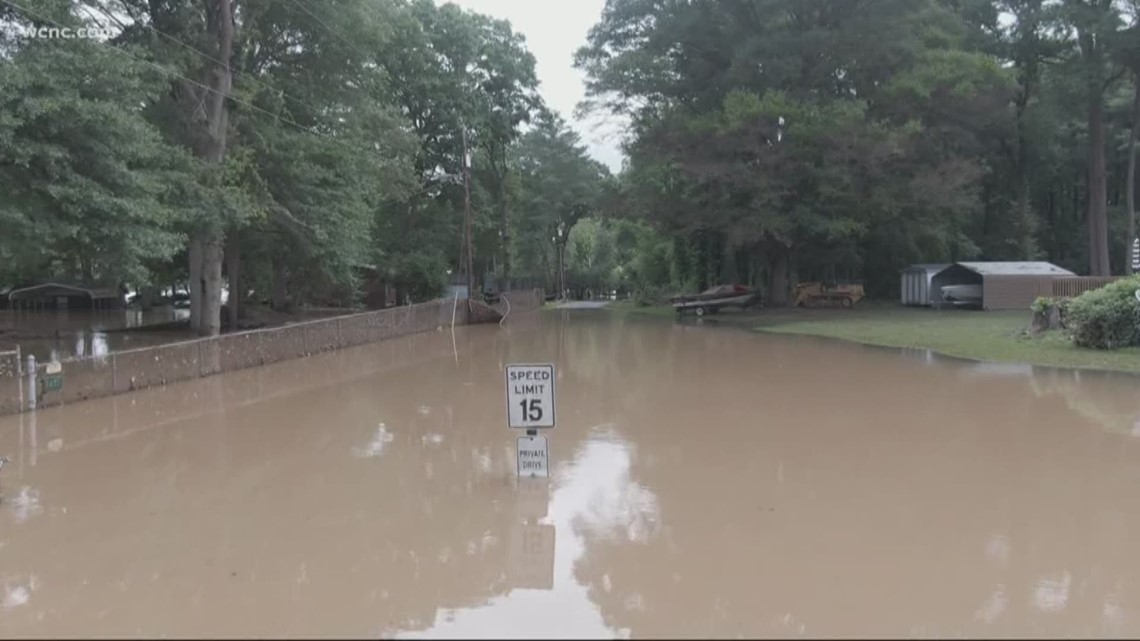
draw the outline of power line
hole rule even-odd
[[[289,0],[302,11],[314,19],[333,35],[338,38],[359,54],[365,59],[369,58],[370,56],[350,41],[342,34],[331,27],[308,9],[297,0]]]
[[[230,65],[156,28],[152,25],[135,22],[160,36],[161,36],[206,59],[223,67],[233,75],[238,75]],[[304,102],[287,94],[282,90],[272,87],[249,74],[239,74],[244,78],[251,82],[256,86],[267,90],[271,93],[276,92],[299,105],[306,106]],[[90,4],[87,0],[79,0],[80,5],[94,9],[107,16],[107,14],[103,7]],[[116,18],[114,22],[120,22]],[[120,23],[120,27],[124,26]]]
[[[204,84],[177,73],[157,63],[132,54],[125,49],[115,46],[103,41],[95,40],[100,44],[140,62],[155,68],[167,75],[177,78],[207,91],[221,95],[235,103],[269,116],[279,121],[293,126],[303,132],[322,137],[352,149],[347,143],[335,137],[306,127],[290,119],[234,97],[223,94],[217,90]],[[1,2],[19,10],[26,15],[54,25],[63,29],[68,27],[59,22],[30,10],[10,0],[0,0]]]

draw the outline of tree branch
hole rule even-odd
[[[1108,88],[1121,78],[1128,71],[1127,67],[1120,65],[1109,77],[1103,84],[1100,91],[1107,91]]]
[[[125,30],[129,27],[100,5],[94,6],[82,0],[80,1],[80,7],[87,11],[93,8],[97,10],[105,17],[109,19],[119,26],[120,29]],[[103,26],[100,22],[101,28]],[[89,12],[88,15],[92,15]]]

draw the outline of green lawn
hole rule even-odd
[[[671,306],[666,305],[641,307],[637,305],[632,301],[613,301],[605,309],[620,313],[633,313],[654,315],[659,316],[672,317],[676,314]]]
[[[742,325],[762,332],[823,336],[882,346],[926,348],[948,355],[987,361],[1024,363],[1038,365],[1140,372],[1140,347],[1110,351],[1076,348],[1059,332],[1051,332],[1033,339],[1023,334],[1031,319],[1031,311],[1010,311],[938,310],[903,307],[892,303],[864,301],[854,310],[829,309],[766,309],[740,313],[726,311],[713,317],[720,322]],[[627,301],[609,306],[616,312],[671,316],[676,313],[668,306],[638,307]]]

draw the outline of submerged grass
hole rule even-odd
[[[667,305],[641,306],[632,301],[616,301],[609,304],[605,309],[620,313],[635,313],[671,317],[676,314],[672,307]]]
[[[1031,311],[939,310],[903,307],[898,304],[864,301],[854,310],[828,309],[766,309],[740,313],[724,312],[715,316],[719,322],[743,325],[761,332],[829,337],[873,345],[930,349],[947,355],[992,362],[1011,362],[1055,367],[1140,372],[1140,348],[1129,348],[1112,351],[1077,348],[1060,332],[1050,332],[1038,337],[1027,336],[1025,332],[1031,318]],[[668,306],[639,307],[629,302],[619,302],[609,306],[615,312],[672,316],[676,313]]]

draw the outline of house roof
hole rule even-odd
[[[8,292],[9,299],[14,299],[38,296],[67,295],[83,294],[95,299],[117,298],[120,293],[113,288],[92,287],[55,282],[47,282],[15,289]]]
[[[928,263],[924,264],[912,264],[902,270],[903,272],[912,271],[917,271],[936,272],[946,268],[951,264],[949,263]]]
[[[991,262],[960,262],[954,263],[981,275],[1014,275],[1037,276],[1075,276],[1076,274],[1051,263],[1042,261],[995,261]]]

